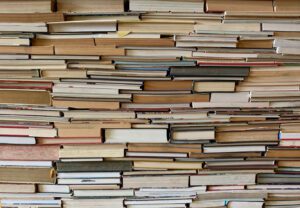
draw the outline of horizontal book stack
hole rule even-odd
[[[47,208],[51,207],[74,208],[224,208],[300,208],[300,4],[298,0],[94,0],[0,0],[0,206],[10,208]]]

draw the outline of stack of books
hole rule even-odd
[[[70,208],[124,208],[291,208],[300,207],[300,1],[298,0],[85,0],[0,0],[0,207],[41,208],[55,207]]]

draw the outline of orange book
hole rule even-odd
[[[147,80],[145,81],[144,82],[144,90],[173,90],[177,91],[182,90],[192,90],[193,86],[193,82],[188,80],[186,81],[159,81],[151,80]]]
[[[209,95],[207,94],[187,94],[167,95],[150,95],[136,94],[134,95],[133,96],[133,102],[136,103],[146,103],[150,104],[177,103],[182,103],[201,102],[209,102]]]
[[[53,46],[0,46],[0,54],[27,54],[44,55],[51,55],[54,53]]]

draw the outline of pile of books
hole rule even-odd
[[[300,208],[300,0],[65,0],[0,0],[0,207],[43,208],[53,207],[72,208],[226,208]]]

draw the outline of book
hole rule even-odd
[[[51,97],[49,92],[48,91],[36,90],[12,90],[0,89],[0,103],[5,104],[25,105],[50,105],[51,103]]]
[[[153,187],[151,188],[160,187],[168,188],[175,187],[188,187],[189,176],[181,175],[177,176],[175,175],[173,176],[124,176],[123,179],[123,187],[126,188],[137,188],[141,187],[148,188]]]
[[[272,1],[265,0],[261,1],[258,2],[254,0],[240,1],[230,0],[226,0],[221,2],[216,0],[207,0],[206,3],[206,11],[209,12],[217,12],[232,11],[251,12],[272,12],[273,8]]]
[[[101,1],[89,0],[84,2],[84,4],[80,1],[74,0],[76,1],[70,0],[58,0],[57,5],[57,9],[59,12],[68,13],[74,13],[78,14],[83,13],[104,13],[123,12],[124,10],[124,5],[123,0],[114,0],[108,5],[104,3],[106,3],[105,1]]]
[[[130,142],[131,143],[168,143],[167,132],[165,129],[105,129],[104,133],[105,135],[105,142],[108,143],[122,143],[120,142],[126,143]]]
[[[3,160],[18,160],[16,161],[25,160],[43,160],[47,161],[51,160],[55,161],[59,159],[59,151],[60,147],[55,145],[51,146],[41,146],[21,145],[14,146],[12,145],[0,145],[1,152],[0,155],[0,159]]]
[[[115,172],[122,171],[131,171],[132,169],[132,163],[129,161],[105,161],[103,162],[57,162],[57,170],[59,173],[62,172],[96,172],[98,171],[107,172],[117,171]]]
[[[47,184],[51,184],[55,183],[55,172],[53,168],[42,168],[16,167],[0,167],[1,182],[12,183],[29,183],[33,184],[36,183]]]
[[[235,90],[235,82],[195,82],[194,85],[194,91],[197,92],[234,92]]]
[[[248,185],[255,184],[256,176],[256,174],[248,174],[245,173],[241,174],[226,174],[206,175],[197,175],[191,176],[191,182],[190,180],[191,185],[221,185],[219,184],[226,185]]]
[[[189,1],[183,3],[179,1],[175,0],[162,1],[152,0],[147,1],[143,0],[131,0],[129,6],[130,11],[146,11],[167,12],[198,12],[200,13],[204,11],[203,9],[204,7],[204,2],[201,0],[187,0]]]
[[[1,8],[0,13],[43,13],[52,12],[52,1],[50,0],[31,0],[25,1],[15,0],[9,1],[11,0],[5,0],[0,2]]]

